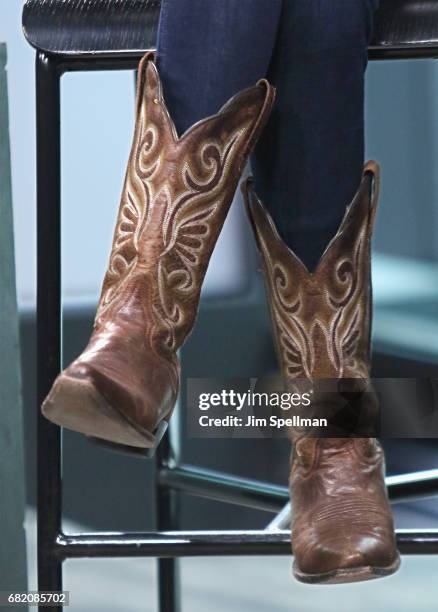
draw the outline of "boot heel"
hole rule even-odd
[[[153,438],[153,445],[147,448],[143,448],[110,442],[96,437],[88,436],[88,439],[94,443],[95,445],[107,450],[120,454],[140,459],[150,459],[154,458],[157,449],[168,427],[168,421],[163,419],[152,434]]]

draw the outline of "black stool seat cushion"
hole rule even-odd
[[[143,52],[155,47],[161,0],[27,0],[24,6],[22,20],[24,34],[30,44],[36,48],[47,52],[67,54],[74,53],[112,52],[123,51]]]
[[[23,11],[23,27],[25,36],[31,45],[38,49],[48,52],[62,54],[83,53],[128,52],[141,53],[155,47],[157,29],[161,0],[26,0]],[[381,5],[376,20],[374,37],[369,54],[374,58],[435,57],[438,53],[438,0],[381,0]]]

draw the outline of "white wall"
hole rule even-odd
[[[114,224],[133,128],[134,85],[132,71],[66,74],[62,80],[62,146],[63,166],[62,171],[63,287],[65,302],[72,304],[96,300],[108,258]],[[8,44],[8,67],[11,140],[16,247],[17,286],[20,307],[30,307],[35,301],[35,206],[35,136],[34,51],[25,40],[21,28],[22,1],[18,0],[0,0],[0,40]],[[230,294],[240,289],[248,276],[248,266],[242,235],[248,234],[240,205],[235,205],[214,254],[205,285],[206,293],[212,295]]]
[[[33,52],[25,42],[21,32],[21,2],[16,0],[0,0],[0,41],[7,43],[8,61],[7,65],[8,77],[11,150],[12,160],[15,239],[17,279],[17,286],[20,302],[28,302],[33,299],[35,283],[34,276],[35,225],[35,146],[34,111],[34,87]]]

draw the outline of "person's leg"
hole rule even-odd
[[[162,0],[157,46],[157,63],[163,83],[165,99],[180,134],[197,121],[216,112],[232,96],[238,91],[254,84],[257,80],[266,76],[275,43],[283,0],[220,0]]]
[[[310,268],[314,268],[326,246],[336,231],[345,211],[360,183],[364,158],[364,75],[367,63],[367,49],[378,0],[287,0],[284,4],[275,52],[268,77],[277,88],[277,99],[270,121],[258,145],[252,161],[256,191],[269,210],[283,239]]]

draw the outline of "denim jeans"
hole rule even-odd
[[[367,51],[377,0],[162,0],[157,47],[157,60],[163,82],[164,95],[177,129],[181,133],[198,120],[214,113],[233,95],[265,76],[277,87],[277,97],[272,116],[256,148],[251,161],[257,192],[272,215],[281,236],[309,268],[313,269],[327,244],[335,232],[359,184],[364,158],[364,75],[367,63]]]

